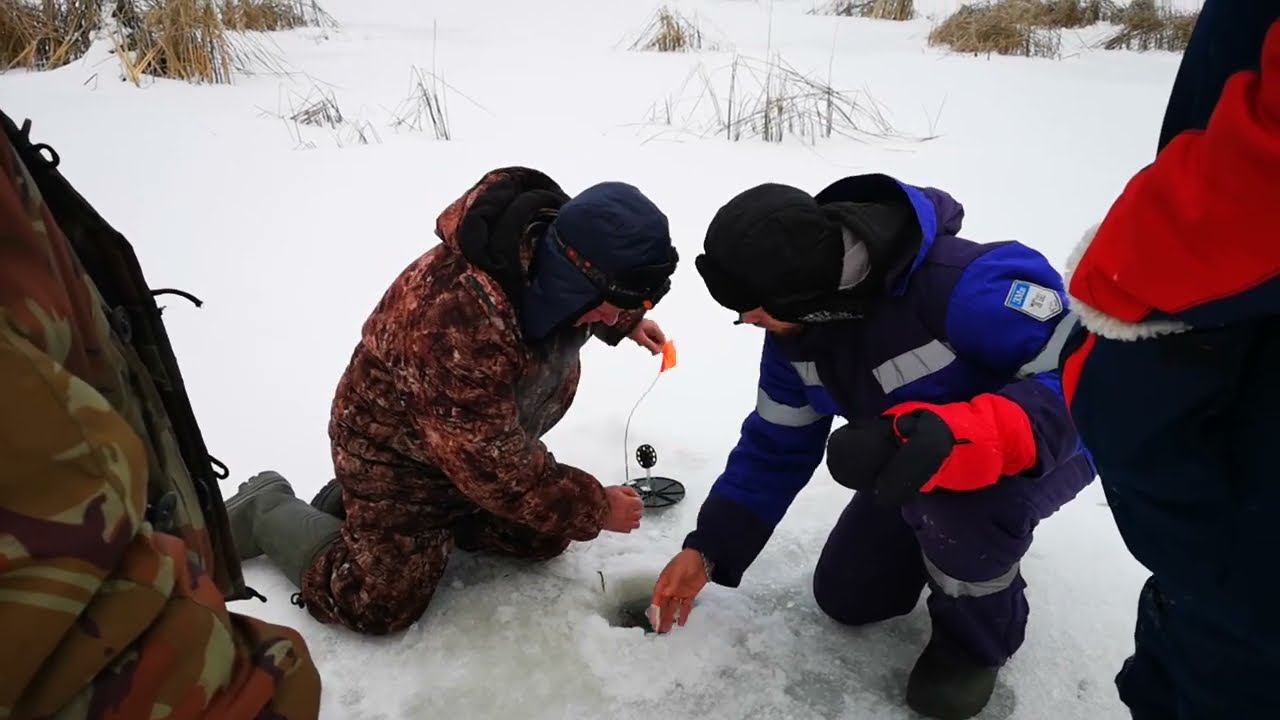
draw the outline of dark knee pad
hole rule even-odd
[[[890,590],[884,587],[851,584],[847,575],[838,573],[819,565],[812,580],[815,600],[824,613],[841,624],[853,626],[867,625],[910,613],[919,601],[922,588],[916,588],[913,593],[905,589]]]

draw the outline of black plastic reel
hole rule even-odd
[[[630,485],[640,496],[646,509],[665,509],[678,503],[685,498],[685,486],[674,479],[656,476],[647,478],[633,480]]]
[[[631,481],[630,485],[640,496],[646,509],[663,509],[679,503],[685,496],[685,488],[681,482],[666,477],[648,477]],[[647,443],[637,447],[636,456],[639,465],[647,471],[657,464],[657,454],[655,448]]]

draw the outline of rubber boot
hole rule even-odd
[[[315,508],[290,494],[288,498],[259,512],[254,524],[254,536],[260,548],[295,586],[301,589],[303,574],[313,565],[315,558],[338,538],[343,521]]]
[[[241,485],[237,494],[226,502],[233,540],[242,561],[266,554],[297,587],[301,587],[301,576],[310,567],[318,553],[328,547],[338,536],[343,521],[316,509],[296,497],[288,481],[276,472],[268,471],[257,475]]]
[[[294,493],[286,478],[273,471],[266,471],[255,476],[240,485],[238,493],[227,500],[225,504],[234,543],[241,561],[252,559],[262,555],[262,550],[257,543],[254,534],[254,522],[261,512],[288,498],[294,497]]]
[[[966,720],[979,714],[987,704],[993,692],[999,668],[977,665],[959,649],[948,647],[935,633],[915,664],[908,681],[906,698],[908,706],[923,716],[937,720]]]
[[[345,510],[342,491],[336,480],[332,479],[314,496],[310,504],[315,508],[340,519],[345,519]]]

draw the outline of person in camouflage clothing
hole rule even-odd
[[[107,303],[96,279],[115,280],[112,268],[96,275],[86,271],[81,252],[119,259],[127,244],[90,210],[105,231],[93,236],[60,209],[84,203],[6,117],[0,114],[8,139],[0,138],[0,435],[0,631],[5,657],[0,675],[0,718],[281,718],[299,720],[317,717],[321,681],[302,640],[295,631],[227,612],[225,598],[244,591],[234,554],[222,554],[225,524],[220,498],[195,482],[180,452],[178,423],[161,400],[181,386],[176,377],[158,377],[152,370],[156,346],[138,344],[146,329],[118,320],[139,308]],[[148,311],[158,323],[158,310],[147,293]]]
[[[627,336],[652,352],[660,352],[664,334],[645,314],[667,291],[677,260],[666,218],[636,187],[602,182],[571,200],[547,175],[529,168],[493,170],[439,216],[435,233],[444,241],[411,264],[393,283],[363,327],[362,337],[338,386],[329,427],[336,478],[309,505],[295,497],[287,481],[272,471],[253,477],[227,505],[242,559],[266,553],[301,590],[300,601],[316,619],[370,634],[395,632],[418,620],[429,604],[453,547],[539,560],[560,555],[571,541],[591,541],[603,530],[626,532],[638,527],[643,504],[631,488],[603,486],[587,472],[557,462],[539,439],[559,421],[573,400],[580,374],[579,350],[592,335],[614,346]]]

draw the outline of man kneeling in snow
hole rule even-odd
[[[928,583],[933,634],[908,679],[907,704],[934,718],[970,718],[987,705],[998,669],[1022,645],[1028,612],[1019,562],[1031,544],[1033,528],[1089,484],[1095,475],[1064,405],[1056,355],[1070,327],[1061,279],[1042,256],[1017,242],[979,244],[958,238],[963,208],[945,192],[908,186],[880,174],[845,178],[813,197],[795,188],[770,183],[744,192],[720,209],[710,225],[697,267],[714,298],[748,323],[766,329],[756,406],[683,547],[658,579],[653,601],[660,609],[660,632],[687,621],[693,599],[708,581],[735,588],[827,451],[829,468],[836,481],[857,491],[835,526],[817,564],[813,587],[819,607],[842,624],[862,625],[909,613]],[[850,421],[828,438],[835,414]]]
[[[453,547],[545,560],[562,553],[572,540],[588,541],[604,530],[627,533],[639,526],[643,503],[631,488],[603,486],[587,472],[558,463],[539,440],[565,413],[574,397],[580,373],[579,349],[593,335],[614,346],[625,336],[656,353],[664,341],[662,330],[642,315],[665,294],[677,262],[665,215],[632,185],[603,182],[570,200],[550,178],[532,169],[510,168],[492,171],[438,217],[436,232],[444,242],[411,264],[394,282],[364,325],[362,338],[337,389],[329,426],[336,477],[309,505],[296,498],[286,479],[271,471],[254,477],[227,503],[234,537],[242,560],[266,553],[301,590],[299,600],[316,619],[374,635],[397,631],[417,620],[428,606]]]

